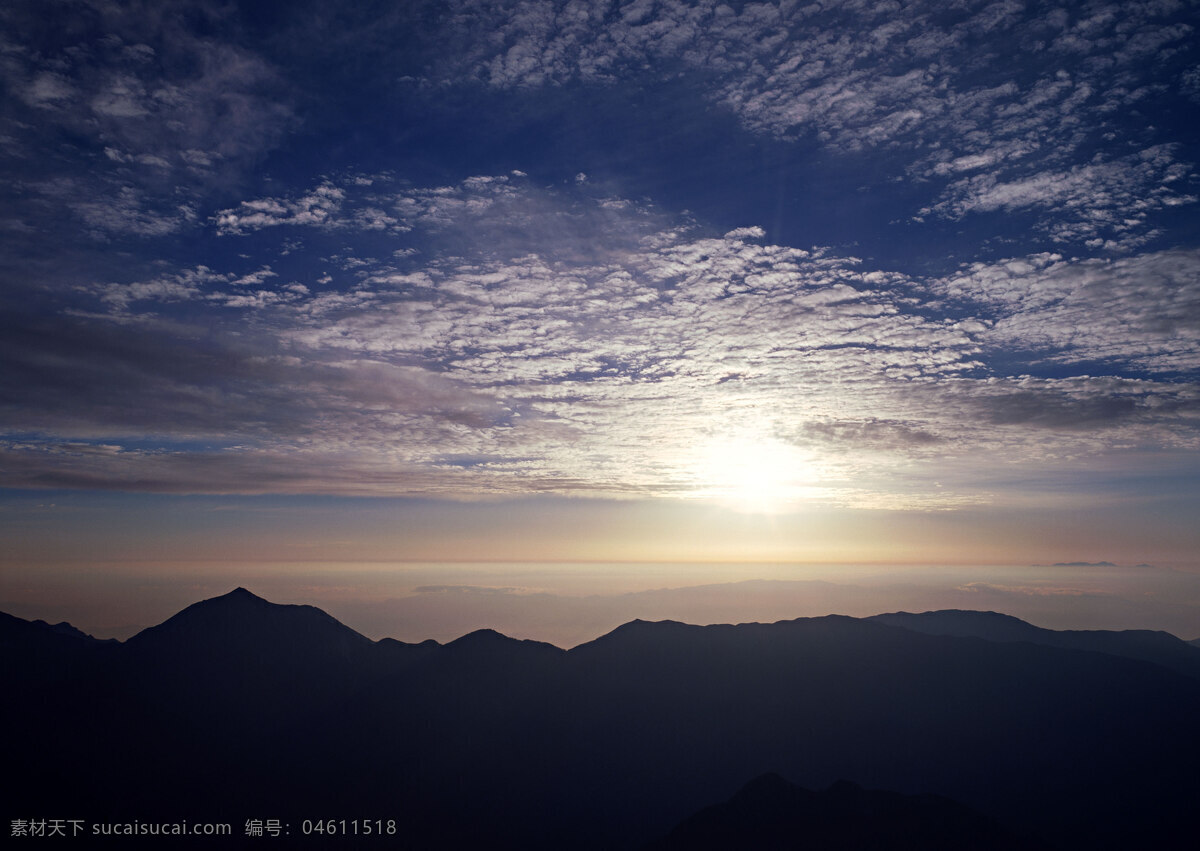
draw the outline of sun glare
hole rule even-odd
[[[739,438],[717,439],[704,446],[695,459],[694,470],[697,497],[714,499],[739,511],[758,513],[775,513],[785,511],[815,494],[813,461],[809,454],[795,447],[771,438]]]

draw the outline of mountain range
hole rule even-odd
[[[392,820],[408,848],[1069,848],[1192,847],[1191,811],[1200,792],[1200,648],[1162,632],[1050,631],[998,613],[957,611],[807,618],[768,624],[711,625],[634,621],[570,651],[481,629],[446,644],[369,640],[315,607],[274,604],[242,588],[198,603],[124,642],[95,640],[72,627],[0,615],[0,652],[6,674],[6,771],[16,790],[5,799],[6,819],[229,821],[239,837],[248,819],[277,819],[294,838],[318,820]],[[375,835],[357,843],[381,848]]]

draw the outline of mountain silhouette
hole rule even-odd
[[[0,618],[0,653],[10,677],[4,707],[8,730],[21,731],[6,749],[9,774],[19,780],[7,803],[16,819],[53,809],[89,818],[226,820],[239,827],[249,818],[280,818],[298,830],[304,819],[396,819],[408,847],[635,849],[770,771],[800,785],[830,814],[844,808],[869,836],[868,810],[901,814],[933,794],[1003,826],[1003,836],[1035,837],[1051,848],[1169,847],[1189,830],[1190,808],[1200,796],[1200,680],[1129,649],[1162,648],[1122,633],[1086,634],[1089,649],[1066,645],[1081,639],[989,613],[934,613],[866,619],[832,616],[763,624],[711,625],[634,621],[570,651],[481,629],[448,644],[371,641],[312,606],[280,606],[240,589],[192,606],[124,643],[106,642],[7,616]],[[899,833],[922,836],[919,818]]]
[[[50,636],[57,636],[65,642],[105,644],[116,643],[112,641],[101,641],[92,637],[66,622],[62,622],[52,625],[43,620],[28,621],[5,613],[0,612],[0,642],[27,643],[32,647],[40,641],[49,643],[55,640]]]
[[[6,663],[5,673],[21,681],[36,680],[46,671],[58,671],[63,677],[87,675],[98,662],[99,658],[112,653],[119,642],[98,640],[65,622],[53,625],[41,620],[29,621],[0,612],[0,652]]]
[[[1143,630],[1105,631],[1096,630],[1082,631],[1073,630],[1059,631],[1040,628],[1014,617],[994,612],[943,610],[916,614],[901,612],[877,615],[868,619],[928,634],[978,638],[1001,642],[1028,642],[1044,646],[1097,652],[1156,663],[1188,675],[1200,678],[1200,655],[1186,642],[1167,632]]]
[[[141,691],[142,705],[153,708],[156,719],[171,724],[187,724],[198,712],[217,717],[238,717],[241,722],[233,732],[211,724],[197,729],[191,743],[199,750],[223,744],[207,740],[210,731],[228,741],[234,737],[248,747],[264,735],[276,735],[278,728],[305,722],[310,716],[386,670],[375,643],[313,606],[273,604],[240,587],[224,595],[193,604],[159,625],[144,630],[126,641],[126,665],[154,686]]]
[[[159,625],[144,630],[128,640],[128,647],[161,654],[209,656],[234,652],[241,654],[251,648],[258,653],[258,658],[297,658],[302,656],[307,660],[331,655],[342,657],[374,643],[313,606],[274,604],[240,587],[224,595],[193,604]]]

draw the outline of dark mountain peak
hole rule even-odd
[[[69,683],[75,680],[87,680],[94,665],[103,665],[122,649],[120,642],[113,640],[98,640],[65,622],[52,625],[42,620],[29,621],[0,611],[0,661],[6,674],[19,679],[23,677],[27,683],[40,683],[33,691],[40,694],[40,687],[52,682]]]
[[[768,788],[789,787],[793,785],[776,772],[771,771],[763,774],[750,781],[740,790],[738,794],[751,790]]]
[[[869,635],[889,625],[869,618],[862,618],[838,614],[831,614],[822,616],[806,617],[780,621],[770,624],[748,624],[740,626],[776,628],[782,630],[788,629],[814,631],[832,635],[861,634]]]
[[[868,619],[935,635],[970,635],[979,637],[1004,636],[1010,640],[1035,634],[1044,630],[1013,616],[993,611],[951,609],[930,611],[921,613],[897,612],[877,615]]]
[[[35,636],[53,636],[65,639],[72,639],[80,642],[97,643],[103,643],[65,621],[52,625],[41,619],[30,621],[5,613],[0,613],[0,637]]]
[[[1021,619],[1005,613],[989,610],[943,609],[938,610],[927,610],[918,616],[934,618],[943,618],[964,617],[986,621],[999,621],[1027,623]],[[902,612],[900,614],[908,614]]]
[[[93,641],[97,640],[90,635],[75,627],[68,622],[64,621],[52,625],[42,619],[33,621],[33,624],[46,629],[51,632],[62,635],[82,640]]]
[[[320,647],[369,646],[372,642],[320,609],[307,605],[276,604],[258,596],[241,586],[228,593],[193,604],[157,626],[141,631],[127,642],[130,646],[142,648],[169,648],[173,651],[195,653],[204,648],[252,648],[258,654],[274,649],[300,652]]]
[[[1021,641],[1039,643],[1053,632],[1028,623],[1018,618],[997,612],[953,609],[922,612],[918,614],[905,612],[886,613],[870,617],[871,621],[936,636],[973,637],[991,641],[1008,642]]]
[[[558,654],[566,652],[549,643],[526,639],[516,639],[489,628],[484,628],[469,633],[445,645],[445,649],[453,653],[480,653],[487,654],[513,652],[548,651]]]
[[[834,796],[847,796],[860,795],[864,791],[862,786],[849,780],[841,779],[836,781],[826,790],[826,794]]]
[[[517,641],[491,628],[482,628],[466,634],[453,641],[449,642],[447,646],[463,646],[477,644]]]
[[[729,801],[734,802],[755,801],[759,802],[766,801],[791,801],[798,791],[805,791],[795,784],[782,778],[780,774],[773,772],[769,772],[760,775],[737,791]]]
[[[623,644],[631,641],[635,642],[668,635],[678,635],[685,632],[704,628],[695,625],[685,624],[674,620],[649,621],[641,619],[635,619],[619,626],[607,633],[591,641],[580,645],[576,648],[596,645]]]
[[[384,637],[375,642],[379,647],[394,648],[412,648],[416,647],[425,648],[432,648],[441,646],[440,643],[433,639],[429,639],[416,643],[405,642],[389,637]]]
[[[262,608],[278,605],[267,600],[253,593],[242,586],[239,586],[225,594],[197,602],[194,606],[206,605],[210,607],[223,606],[257,607]],[[303,606],[302,608],[316,608],[311,606]]]
[[[613,632],[627,631],[676,629],[696,626],[678,621],[668,619],[653,621],[637,618],[618,627]]]
[[[654,635],[677,634],[702,628],[697,625],[689,624],[673,620],[666,620],[652,621],[641,619],[636,619],[619,626],[608,634],[609,636],[622,635]]]

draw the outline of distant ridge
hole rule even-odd
[[[38,635],[55,634],[65,638],[88,642],[111,643],[114,639],[99,640],[64,621],[53,625],[41,619],[29,621],[4,613],[0,611],[0,640],[13,640],[22,635]]]
[[[57,807],[100,819],[220,819],[238,825],[255,816],[300,821],[317,812],[395,819],[410,847],[634,851],[766,771],[821,792],[792,793],[780,778],[750,787],[748,801],[816,797],[823,813],[850,812],[851,828],[867,830],[876,811],[908,812],[916,796],[941,795],[1021,836],[1035,835],[1061,850],[1167,847],[1192,830],[1192,805],[1200,796],[1200,680],[1153,660],[1167,650],[1199,655],[1196,648],[1160,633],[1055,633],[994,612],[895,613],[867,619],[836,616],[734,625],[633,621],[570,651],[481,629],[448,644],[371,641],[315,607],[274,604],[240,588],[189,607],[121,645],[6,616],[0,618],[0,659],[8,679],[4,708],[8,729],[22,731],[6,745],[6,770],[21,781],[9,795],[15,818]],[[899,831],[922,837],[919,818]]]
[[[63,678],[83,675],[119,652],[119,642],[112,640],[98,640],[65,622],[52,625],[42,620],[30,621],[0,612],[0,656],[6,663],[6,676],[36,679],[45,671],[55,671]]]
[[[82,631],[65,621],[53,625],[41,620],[36,620],[32,622],[36,625],[44,625],[51,630],[57,633],[82,639],[96,641],[94,637]]]
[[[992,611],[960,610],[938,610],[916,614],[905,612],[886,613],[873,616],[867,619],[929,634],[971,636],[996,641],[1031,641],[1046,631],[1016,617]]]
[[[1043,646],[1094,652],[1155,663],[1192,677],[1200,678],[1200,655],[1186,642],[1166,632],[1146,630],[1100,631],[1058,631],[1040,628],[1014,617],[990,611],[942,610],[916,614],[900,612],[877,615],[867,619],[931,635],[971,637],[1000,642],[1027,642]]]

